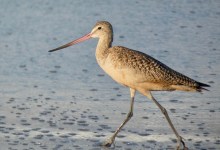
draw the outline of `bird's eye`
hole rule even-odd
[[[98,27],[98,30],[102,29],[102,27]]]

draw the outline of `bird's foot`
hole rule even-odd
[[[176,149],[179,150],[188,150],[188,149],[185,144],[185,142],[184,142],[182,137],[180,136],[178,139],[178,144]]]
[[[108,139],[101,144],[101,146],[110,147],[111,147],[112,143],[114,146],[114,139],[110,138]]]

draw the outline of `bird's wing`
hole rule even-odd
[[[144,78],[142,75],[140,82],[146,82],[161,83],[161,82],[168,85],[178,85],[193,86],[191,87],[197,86],[197,82],[194,80],[172,69],[161,62],[150,56],[144,53],[134,50],[132,50],[121,46],[116,48],[118,49],[113,49],[119,52],[113,52],[117,54],[116,58],[121,61],[117,61],[118,65],[120,66],[127,67],[134,70],[137,74],[144,74]]]

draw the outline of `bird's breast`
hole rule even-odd
[[[114,80],[119,83],[125,86],[132,87],[133,87],[136,81],[135,80],[135,74],[134,70],[133,70],[129,68],[124,67],[120,67],[120,62],[115,62],[111,60],[113,59],[107,59],[103,62],[98,62],[98,63],[103,70]]]

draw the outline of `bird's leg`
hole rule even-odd
[[[110,147],[115,140],[115,138],[120,131],[126,123],[130,120],[133,115],[133,108],[134,100],[135,92],[136,92],[135,90],[130,88],[131,102],[129,111],[126,118],[116,131],[114,133],[111,137],[102,144],[104,146]]]
[[[168,114],[166,109],[161,105],[160,104],[151,94],[150,91],[148,95],[147,94],[148,98],[149,98],[155,102],[155,103],[159,108],[164,115],[169,124],[169,125],[175,134],[176,135],[178,144],[177,147],[178,150],[181,148],[181,143],[182,145],[184,150],[185,150],[189,149],[186,147],[182,137],[181,137],[175,128]]]

